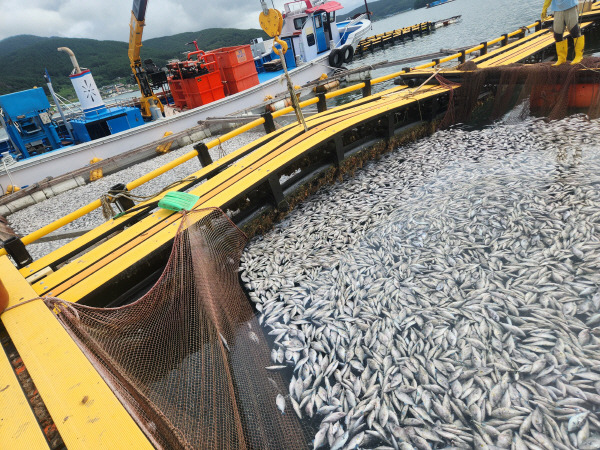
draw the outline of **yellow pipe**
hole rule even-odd
[[[61,218],[37,230],[22,238],[21,241],[26,245],[30,244],[56,230],[93,211],[101,206],[100,200],[96,200]],[[4,249],[0,249],[0,255],[6,255],[6,251]]]
[[[527,26],[525,28],[529,29],[534,28],[537,24],[538,22],[537,21],[535,22],[534,23]]]
[[[372,79],[371,82],[372,85],[387,81],[397,77],[406,72],[403,70],[387,75]]]
[[[481,44],[477,46],[472,48],[465,51],[465,54],[469,54],[480,50],[484,48],[484,46],[485,45]]]
[[[294,111],[293,107],[291,106],[290,106],[277,111],[276,111],[272,113],[273,118],[277,118]],[[300,107],[303,108],[310,105],[318,103],[319,100],[317,96],[313,98],[309,99],[299,103]],[[263,119],[258,119],[261,120],[265,120]]]
[[[302,108],[318,103],[319,100],[318,97],[314,97],[312,98],[299,103],[300,107]]]
[[[500,37],[488,42],[488,46],[491,46],[502,41],[504,38],[505,37]]]
[[[265,123],[265,119],[261,117],[261,118],[255,120],[233,130],[225,134],[219,138],[213,140],[206,144],[209,149],[213,148],[219,145],[219,144],[239,135],[256,127],[260,125]]]
[[[365,84],[366,83],[362,82],[357,84],[349,86],[345,88],[341,89],[325,94],[326,99],[330,99],[347,93],[352,92],[356,90],[361,89],[365,87]]]
[[[451,61],[451,60],[459,58],[461,55],[461,53],[455,53],[457,54],[450,55],[442,59],[440,59],[439,64],[443,63]]]
[[[132,190],[153,179],[161,175],[179,165],[190,160],[198,155],[197,150],[191,151],[170,162],[130,182],[126,186],[127,190],[131,191]]]
[[[295,110],[294,109],[292,106],[290,106],[277,111],[276,111],[273,113],[272,114],[273,118],[277,118],[286,114]]]
[[[429,63],[428,63],[418,66],[415,67],[415,69],[425,69],[430,68],[435,66],[437,64],[433,61]]]

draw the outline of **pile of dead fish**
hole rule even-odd
[[[555,122],[531,120],[517,124],[501,124],[475,131],[448,130],[400,149],[361,170],[354,178],[320,191],[271,232],[250,242],[242,258],[241,277],[267,331],[274,339],[272,370],[293,367],[289,390],[278,394],[272,405],[318,424],[313,448],[431,448],[600,449],[600,150],[597,146],[600,124],[578,116]]]

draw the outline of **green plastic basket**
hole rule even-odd
[[[179,211],[184,210],[191,211],[199,199],[199,196],[187,193],[181,192],[169,192],[159,201],[158,206],[161,208],[174,211]]]

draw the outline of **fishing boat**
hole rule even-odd
[[[164,117],[154,108],[151,114],[145,115],[142,107],[142,114],[149,122],[139,126],[86,142],[45,152],[30,158],[23,158],[6,168],[0,163],[0,185],[4,187],[13,184],[20,186],[29,185],[50,176],[55,177],[85,166],[94,158],[110,158],[130,150],[151,144],[171,133],[179,133],[196,126],[202,121],[211,117],[221,117],[267,105],[269,99],[274,99],[287,91],[285,78],[282,71],[277,65],[278,56],[273,50],[272,42],[256,40],[250,46],[259,82],[240,91],[231,92],[192,108],[181,108],[172,116]],[[281,37],[288,45],[290,50],[284,54],[294,84],[301,85],[329,74],[352,59],[357,43],[373,28],[365,13],[353,19],[337,22],[336,13],[344,8],[339,2],[322,0],[302,0],[286,3],[283,12],[284,20]],[[146,1],[136,1],[132,12],[141,28],[144,24],[145,7]],[[186,64],[196,56],[198,65],[208,65],[199,53],[193,52],[180,64]],[[248,58],[248,53],[244,50],[241,57]]]

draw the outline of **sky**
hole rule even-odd
[[[0,0],[0,40],[14,35],[27,34],[47,37],[51,36],[89,38],[101,40],[129,41],[129,22],[133,0]],[[144,35],[145,39],[217,27],[240,28],[259,28],[258,17],[260,10],[260,0],[148,0]],[[337,0],[349,11],[363,3],[363,0]],[[275,8],[283,9],[284,0],[274,0]],[[272,0],[266,0],[270,7]]]

